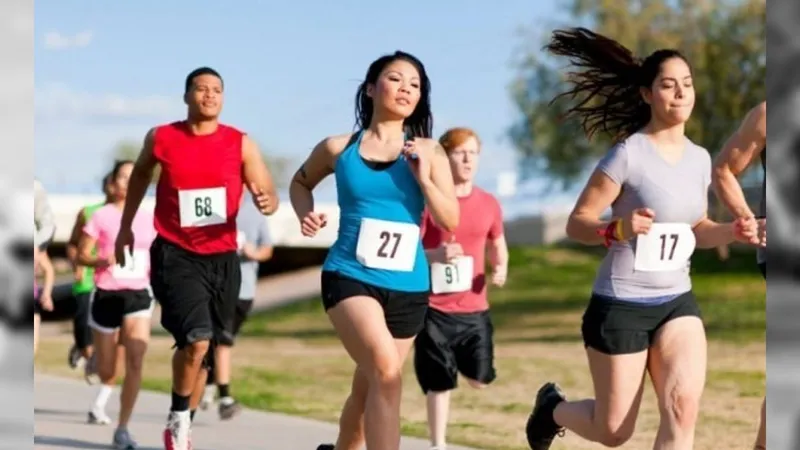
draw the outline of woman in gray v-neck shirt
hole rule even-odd
[[[555,436],[569,429],[584,438],[610,447],[622,445],[632,436],[641,400],[645,371],[649,371],[659,402],[661,422],[653,449],[693,449],[695,427],[701,395],[704,387],[707,355],[705,332],[689,276],[690,257],[695,248],[712,248],[735,241],[758,243],[755,219],[741,219],[733,223],[719,224],[707,218],[707,201],[712,165],[708,152],[685,137],[684,130],[694,105],[695,95],[688,61],[676,50],[658,50],[641,61],[615,41],[582,28],[555,31],[547,48],[552,54],[569,58],[578,70],[569,78],[573,88],[561,95],[582,100],[568,111],[568,115],[581,120],[589,139],[597,131],[607,131],[617,142],[600,161],[574,208],[566,228],[570,238],[588,245],[606,244],[608,250],[595,279],[591,299],[583,317],[582,332],[595,389],[595,399],[568,401],[555,382],[541,386],[525,430],[532,450],[548,450]],[[599,218],[610,207],[612,211],[612,221]]]

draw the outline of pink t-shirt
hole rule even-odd
[[[446,294],[432,294],[430,298],[430,307],[446,313],[473,313],[485,311],[489,308],[487,293],[485,269],[486,244],[504,235],[502,211],[499,203],[491,194],[477,187],[473,187],[472,191],[468,196],[458,198],[461,214],[461,219],[454,233],[447,233],[436,225],[427,207],[424,212],[421,232],[423,247],[427,249],[435,249],[452,237],[462,246],[464,254],[473,258],[473,276],[471,290]]]
[[[132,229],[134,237],[134,249],[130,249],[127,256],[128,262],[124,268],[118,264],[112,267],[96,268],[94,276],[95,285],[102,290],[132,290],[147,289],[150,284],[150,264],[149,249],[156,235],[152,213],[140,210],[133,220]],[[119,232],[122,215],[122,210],[113,204],[108,204],[95,211],[82,231],[96,240],[97,257],[107,257],[114,254],[116,238]]]

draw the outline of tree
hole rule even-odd
[[[765,99],[766,61],[765,0],[736,0],[728,1],[692,0],[569,0],[567,8],[573,23],[584,24],[594,31],[616,39],[642,58],[658,48],[677,48],[685,54],[692,65],[697,96],[693,117],[687,126],[687,136],[713,153],[718,151],[749,109]],[[555,61],[540,51],[550,36],[550,31],[545,35],[533,40],[537,45],[524,50],[518,69],[518,75],[511,85],[511,93],[521,117],[510,129],[510,136],[528,172],[546,173],[557,187],[570,188],[609,147],[609,136],[598,135],[591,142],[585,139],[577,120],[561,121],[560,117],[567,108],[567,100],[549,104],[556,95],[565,90],[563,67],[568,61]]]
[[[262,149],[262,155],[273,176],[277,188],[284,188],[288,186],[290,169],[291,169],[292,159],[281,156],[275,156],[268,154]],[[114,147],[113,153],[116,160],[124,159],[131,160],[136,160],[141,150],[141,143],[136,141],[127,139],[118,142]],[[156,183],[160,174],[160,166],[157,165],[154,171],[152,183]]]

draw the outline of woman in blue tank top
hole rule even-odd
[[[422,328],[428,305],[430,284],[428,263],[420,241],[420,223],[426,204],[436,220],[446,230],[454,230],[459,221],[459,208],[448,161],[443,149],[431,136],[430,83],[422,63],[412,55],[400,51],[379,58],[371,64],[356,96],[357,132],[326,138],[317,145],[295,175],[290,186],[290,198],[305,236],[312,237],[328,223],[325,215],[315,212],[312,191],[327,175],[335,175],[340,213],[338,237],[330,250],[322,271],[322,295],[325,309],[344,346],[356,364],[352,390],[341,414],[339,435],[335,448],[339,450],[361,449],[365,443],[368,450],[399,450],[400,440],[401,370],[416,335]],[[317,450],[333,450],[333,444],[321,444]]]
[[[555,437],[568,429],[588,440],[610,447],[621,446],[632,436],[643,392],[645,371],[650,373],[659,403],[661,421],[653,449],[692,449],[700,398],[704,389],[707,357],[705,330],[692,288],[689,273],[690,258],[696,248],[713,248],[737,241],[758,244],[757,225],[753,217],[723,224],[714,222],[707,217],[707,201],[711,175],[711,160],[707,151],[688,140],[684,134],[695,100],[691,69],[685,57],[675,50],[657,50],[641,62],[617,42],[582,28],[555,31],[547,50],[555,55],[570,58],[579,70],[570,79],[573,88],[561,95],[580,100],[566,114],[581,121],[589,138],[597,131],[607,131],[617,142],[597,166],[568,220],[567,233],[570,238],[587,245],[605,244],[609,250],[598,271],[581,327],[596,398],[568,402],[556,383],[547,383],[539,390],[525,430],[532,450],[549,450]],[[601,214],[611,206],[613,220],[601,220]]]

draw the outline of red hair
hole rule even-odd
[[[480,139],[475,131],[469,128],[463,127],[456,127],[448,130],[440,137],[439,142],[446,152],[448,153],[464,143],[470,138],[473,138],[477,141],[479,146],[481,145]]]

